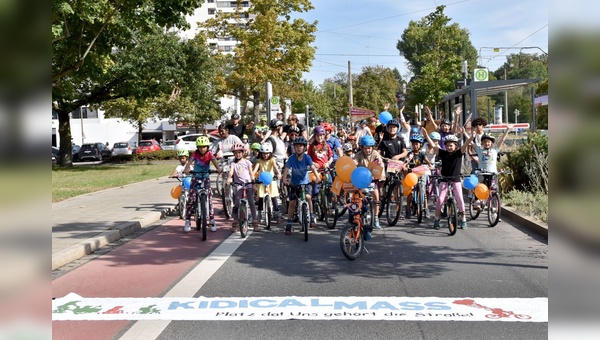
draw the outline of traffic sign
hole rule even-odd
[[[477,68],[475,69],[474,70],[474,81],[488,81],[489,79],[489,72],[487,68]]]
[[[275,96],[271,97],[271,104],[274,105],[279,105],[279,102],[280,100],[278,96]]]

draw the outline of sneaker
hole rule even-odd
[[[289,235],[293,232],[291,232],[292,226],[292,221],[290,220],[288,220],[285,227],[285,235]]]
[[[191,229],[191,222],[190,220],[187,220],[185,221],[184,232],[188,233]]]
[[[374,221],[374,229],[381,229],[380,222],[379,223],[379,218],[375,218]]]
[[[439,230],[440,228],[440,220],[438,219],[434,219],[434,223],[433,225],[434,229]]]
[[[310,220],[310,228],[312,229],[316,228],[316,219],[313,215]]]
[[[217,227],[213,224],[210,228],[211,232],[216,232],[217,231]]]
[[[461,229],[467,229],[467,222],[465,221],[461,221],[461,223],[459,227]]]
[[[426,218],[430,218],[430,214],[428,209],[425,209],[424,212],[424,217]]]
[[[365,237],[363,237],[365,241],[367,241],[371,240],[372,237],[371,232],[366,232],[362,235]]]

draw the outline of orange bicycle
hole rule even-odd
[[[372,192],[373,188],[367,188],[360,190],[357,189],[349,193],[349,202],[346,206],[349,213],[349,221],[342,229],[340,237],[340,245],[343,255],[350,260],[354,260],[358,258],[364,250],[368,252],[364,246],[364,241],[370,240],[370,233],[373,229],[373,224],[374,214],[372,200]]]

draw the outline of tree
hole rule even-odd
[[[156,117],[156,104],[154,101],[147,99],[137,99],[134,97],[130,97],[126,98],[119,98],[114,100],[108,101],[103,104],[103,108],[106,112],[107,116],[112,117],[119,117],[127,121],[137,129],[138,133],[138,145],[142,138],[142,133],[144,125],[149,119]]]
[[[166,86],[168,82],[159,82],[156,77],[150,76],[155,69],[152,64],[140,61],[137,65],[144,64],[143,68],[134,71],[116,63],[115,58],[135,48],[143,35],[155,35],[158,31],[163,32],[163,28],[178,27],[188,27],[185,17],[201,6],[203,0],[168,1],[156,0],[125,0],[117,2],[105,0],[87,0],[75,1],[58,0],[52,2],[52,91],[53,109],[58,113],[60,141],[60,165],[72,166],[71,153],[71,135],[69,121],[69,114],[80,106],[98,104],[111,99],[124,98],[134,95],[138,99],[154,97],[160,88]],[[147,88],[139,87],[145,84],[153,85]]]
[[[432,106],[437,104],[445,94],[454,90],[454,81],[462,78],[462,61],[467,59],[469,68],[472,70],[476,64],[477,52],[470,42],[468,30],[460,28],[457,23],[449,25],[451,19],[443,14],[444,6],[438,6],[435,11],[417,22],[411,21],[398,42],[397,47],[401,55],[407,59],[409,69],[414,75],[409,85],[410,91],[407,99],[412,105],[421,103]]]
[[[229,60],[231,68],[222,74],[226,84],[225,94],[237,96],[244,107],[251,99],[254,103],[254,119],[258,120],[261,90],[268,79],[274,84],[299,84],[303,72],[308,72],[316,49],[309,44],[314,43],[317,22],[310,23],[300,18],[292,19],[290,15],[294,12],[305,12],[314,8],[309,0],[288,0],[284,1],[268,0],[253,0],[249,9],[245,13],[240,0],[234,13],[218,12],[216,17],[205,22],[201,26],[208,30],[208,36],[212,38],[225,37],[231,37],[238,41],[233,55],[223,57]]]
[[[355,106],[372,110],[377,112],[381,111],[386,103],[392,104],[396,102],[396,94],[400,89],[399,81],[397,78],[398,74],[395,74],[392,69],[381,66],[367,66],[362,68],[361,72],[357,77],[353,91],[354,95],[353,97]],[[391,105],[389,111],[393,113],[398,113],[397,105]]]

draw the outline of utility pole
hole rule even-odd
[[[348,61],[348,74],[349,94],[349,106],[350,104],[349,111],[349,122],[351,122],[351,110],[353,106],[353,99],[352,82],[351,65],[351,61]]]

